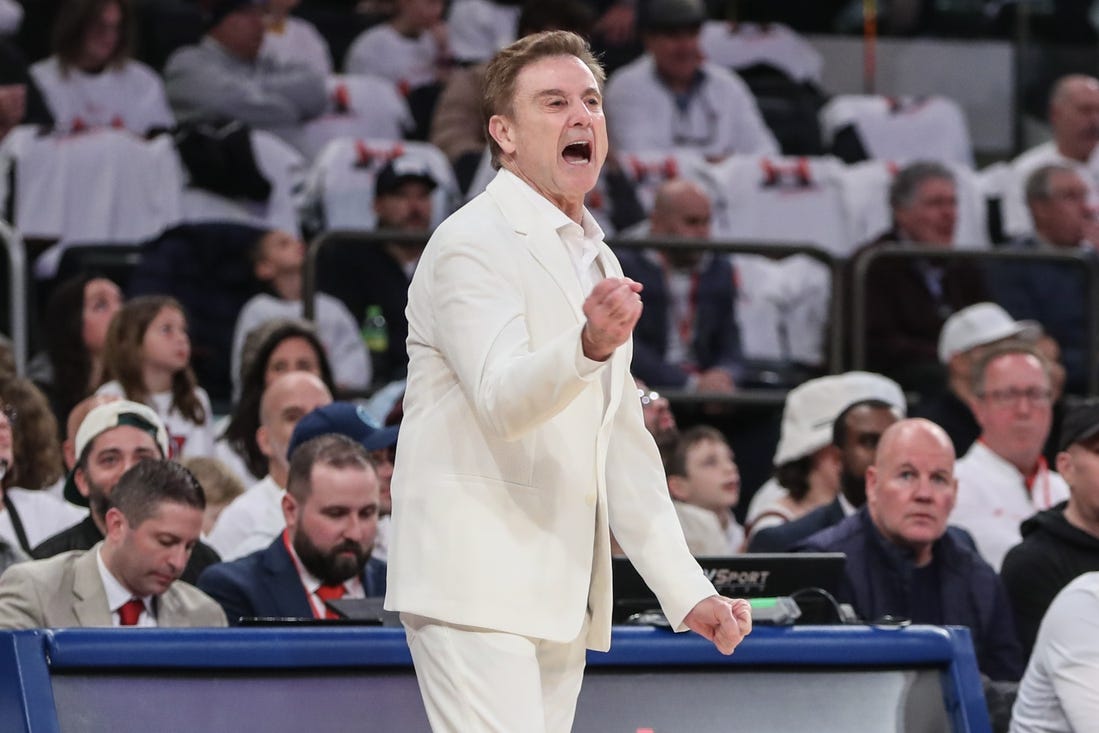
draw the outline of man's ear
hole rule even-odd
[[[672,498],[680,501],[687,502],[689,498],[688,482],[686,477],[675,475],[670,475],[667,480],[668,484],[669,492]]]
[[[502,115],[494,115],[489,119],[488,128],[489,133],[499,146],[504,154],[510,155],[515,152],[516,146],[514,138],[515,130],[510,120]]]
[[[281,501],[281,507],[284,517],[284,522],[291,531],[292,535],[297,523],[297,500],[288,492],[284,492]]]
[[[271,457],[272,448],[268,436],[268,432],[266,427],[262,425],[256,429],[256,440],[257,446],[263,455],[269,458]]]
[[[105,513],[104,522],[106,529],[106,535],[110,537],[112,536],[117,538],[119,535],[128,525],[125,515],[116,507],[112,507]]]
[[[86,498],[90,496],[86,473],[84,468],[78,466],[74,472],[74,482],[80,494]]]

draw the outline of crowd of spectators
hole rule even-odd
[[[493,176],[480,104],[486,60],[518,35],[561,27],[594,38],[611,68],[603,95],[612,149],[603,178],[587,199],[630,278],[643,283],[645,309],[633,336],[633,370],[647,423],[664,459],[669,495],[695,555],[841,550],[848,561],[837,599],[866,621],[897,618],[970,627],[981,672],[994,681],[1022,682],[1015,731],[1044,719],[1086,721],[1095,696],[1062,681],[1066,665],[1099,665],[1095,649],[1066,650],[1066,636],[1094,614],[1099,552],[1099,500],[1093,487],[1099,407],[1080,399],[1096,385],[1091,284],[1099,236],[1099,79],[1070,73],[1051,87],[1048,116],[1052,139],[986,171],[918,154],[857,162],[794,155],[807,127],[776,115],[753,71],[717,62],[720,19],[699,0],[451,0],[396,0],[345,11],[355,38],[335,36],[294,0],[200,0],[188,6],[196,33],[151,56],[135,35],[142,8],[128,0],[60,0],[48,52],[34,41],[43,19],[14,13],[0,0],[0,159],[5,215],[37,253],[59,244],[30,297],[35,353],[21,376],[0,361],[0,572],[0,626],[221,626],[252,616],[335,617],[330,600],[384,595],[391,499],[389,492],[407,365],[406,294],[433,227]],[[20,212],[73,196],[61,181],[82,178],[81,200],[112,189],[118,177],[136,178],[139,149],[172,175],[151,186],[169,194],[135,214],[160,233],[151,240],[84,241],[70,221],[51,230]],[[748,481],[727,433],[702,423],[729,419],[728,404],[764,386],[782,407],[769,478]],[[337,237],[310,256],[305,239],[331,231],[340,195],[375,233],[371,242]],[[812,252],[769,251],[756,238],[766,232],[805,232]],[[89,267],[78,258],[84,244],[110,244],[137,257]],[[680,431],[667,394],[711,400]],[[180,245],[198,277],[167,267],[166,240]],[[774,25],[778,46],[805,54],[808,45],[785,25]],[[804,83],[780,53],[767,71]],[[755,250],[730,252],[720,244],[748,232]],[[200,359],[225,380],[199,380]]]

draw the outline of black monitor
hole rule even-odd
[[[845,557],[843,553],[760,553],[728,556],[711,556],[695,558],[720,594],[731,597],[751,598],[789,596],[806,589],[815,588],[834,594],[839,585],[844,569]],[[613,567],[614,621],[620,624],[633,614],[660,608],[656,597],[627,558],[617,557],[612,559]]]

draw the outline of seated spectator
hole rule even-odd
[[[236,405],[215,446],[215,455],[238,474],[248,487],[268,474],[268,461],[256,442],[256,434],[261,422],[260,408],[264,391],[279,377],[289,372],[304,371],[317,376],[331,394],[335,389],[327,356],[313,326],[307,321],[283,320],[267,322],[246,336],[241,354],[241,370],[234,378],[236,390],[239,394]]]
[[[964,307],[987,299],[980,271],[970,262],[912,258],[882,258],[870,265],[865,278],[866,362],[868,369],[893,377],[906,389],[940,389],[946,378],[936,356],[937,341],[945,320],[954,312]],[[889,196],[894,222],[893,229],[855,254],[852,263],[865,253],[897,243],[912,244],[939,251],[951,248],[957,219],[957,199],[955,181],[949,169],[937,163],[916,162],[901,170],[894,179]]]
[[[889,402],[879,398],[860,400],[846,407],[834,420],[832,430],[832,445],[838,450],[840,459],[840,492],[833,502],[813,510],[799,518],[774,527],[762,529],[753,536],[748,548],[748,552],[786,552],[797,543],[815,533],[838,523],[861,508],[866,502],[865,476],[867,468],[874,463],[881,434],[905,415],[903,394],[898,386],[883,377],[882,390],[894,392]]]
[[[74,413],[87,410],[82,420],[70,420],[70,426],[77,426],[71,441],[74,466],[67,476],[64,488],[64,498],[72,504],[91,509],[84,519],[47,539],[32,549],[31,556],[36,559],[44,559],[73,550],[88,550],[104,539],[108,527],[106,516],[112,504],[111,496],[122,475],[139,462],[167,458],[169,447],[168,433],[160,419],[150,407],[134,402],[116,399],[104,402],[97,398],[90,398],[74,407]],[[220,560],[216,552],[200,541],[192,550],[180,577],[185,581],[193,584],[203,568]]]
[[[1075,578],[1085,573],[1099,571],[1099,474],[1095,471],[1099,456],[1099,402],[1091,400],[1069,410],[1062,425],[1056,468],[1069,487],[1069,499],[1023,521],[1020,527],[1022,541],[1009,550],[1004,558],[1001,576],[1012,603],[1017,629],[1025,654],[1030,656],[1043,616],[1056,595]]]
[[[446,25],[443,18],[444,0],[397,0],[395,14],[386,22],[378,24],[362,33],[351,45],[345,58],[344,71],[350,74],[370,74],[384,77],[399,87],[406,96],[415,89],[436,84],[445,80],[445,72],[450,67]]]
[[[210,567],[199,580],[199,587],[218,601],[232,624],[246,617],[334,618],[338,617],[325,603],[333,599],[383,596],[385,591],[385,563],[371,557],[377,520],[378,498],[377,478],[362,445],[344,435],[324,434],[306,441],[292,455],[287,492],[281,500],[286,529],[267,547],[239,560]]]
[[[302,0],[266,0],[265,33],[260,55],[284,64],[302,63],[324,78],[330,76],[333,71],[330,49],[327,42],[314,25],[305,19],[290,14],[300,4]]]
[[[1067,374],[1067,390],[1080,395],[1087,390],[1089,365],[1087,352],[1089,320],[1089,273],[1086,267],[1059,262],[999,262],[989,280],[996,299],[1014,318],[1038,320],[1049,335],[1058,342]],[[1090,261],[1097,257],[1093,244],[1087,240],[1089,229],[1093,227],[1094,212],[1088,201],[1089,189],[1080,174],[1071,165],[1052,164],[1039,167],[1027,178],[1025,189],[1026,200],[1035,232],[1012,243],[1010,249],[1022,251],[1079,253]]]
[[[956,451],[964,454],[981,434],[971,406],[976,398],[972,391],[973,366],[990,350],[1010,339],[1035,344],[1043,333],[1040,325],[1032,321],[1016,321],[998,304],[985,302],[972,305],[957,311],[945,321],[938,340],[938,359],[947,369],[947,388],[924,396],[912,410],[913,417],[925,417],[942,427],[951,438]]]
[[[749,541],[760,530],[794,520],[834,500],[840,491],[841,460],[840,451],[832,442],[834,421],[849,405],[866,400],[880,400],[892,406],[899,417],[905,413],[905,402],[895,383],[878,375],[864,372],[849,372],[809,380],[788,392],[783,411],[780,437],[774,458],[774,475],[753,495],[746,517]]]
[[[295,61],[286,62],[259,54],[264,38],[263,4],[255,0],[204,0],[207,32],[199,44],[180,48],[168,59],[164,71],[169,101],[180,123],[202,120],[236,120],[255,128],[277,130],[292,130],[302,122],[323,113],[326,103],[325,78],[303,63]]]
[[[106,538],[88,551],[67,552],[56,557],[12,566],[0,579],[0,628],[13,629],[128,626],[151,627],[193,627],[226,626],[226,619],[220,608],[206,595],[186,583],[177,583],[198,541],[205,502],[201,487],[190,473],[177,463],[163,460],[142,461],[122,475],[110,498],[112,505],[105,514]]]
[[[91,395],[104,381],[104,351],[108,327],[113,316],[121,309],[123,296],[117,285],[109,279],[85,273],[58,285],[46,304],[44,323],[50,326],[44,330],[46,350],[29,365],[28,370],[35,382],[47,395],[58,423],[63,423],[77,403]]]
[[[277,377],[264,392],[260,407],[260,425],[256,432],[256,444],[267,459],[268,474],[248,489],[224,509],[207,538],[224,560],[234,560],[268,544],[284,527],[280,502],[285,492],[289,467],[289,446],[294,429],[302,418],[332,401],[332,396],[321,380],[308,372],[297,371]]]
[[[617,251],[624,275],[644,285],[645,308],[635,328],[633,372],[655,388],[671,388],[730,394],[735,390],[734,376],[742,368],[735,309],[736,289],[733,267],[729,259],[717,253],[666,248],[640,250],[630,248]],[[711,208],[709,197],[699,185],[684,179],[675,179],[660,185],[649,220],[648,236],[655,239],[688,237],[698,239],[710,239]]]
[[[1094,171],[1093,156],[1099,143],[1099,79],[1081,74],[1071,74],[1058,79],[1051,92],[1049,103],[1049,122],[1053,139],[1026,150],[1011,162],[1009,179],[1002,194],[1001,203],[1004,233],[1011,238],[1025,237],[1034,233],[1034,225],[1026,198],[1026,183],[1032,173],[1042,166],[1053,164],[1064,165],[1076,171],[1087,188],[1087,201],[1093,208],[1099,205],[1099,182]],[[1099,231],[1091,224],[1087,238],[1093,242],[1099,238]]]
[[[126,303],[111,321],[105,345],[107,382],[99,387],[97,394],[112,395],[147,404],[154,409],[168,430],[171,442],[170,458],[212,454],[214,441],[212,408],[207,393],[199,385],[190,364],[191,347],[186,316],[179,302],[169,296],[139,296]]]
[[[612,74],[606,85],[605,102],[611,143],[619,152],[638,152],[687,148],[698,150],[709,158],[719,159],[734,154],[777,154],[779,150],[776,140],[766,126],[748,87],[736,74],[717,65],[704,61],[699,42],[701,25],[707,16],[702,0],[653,0],[640,19],[646,54]]]
[[[1008,342],[986,353],[975,363],[972,380],[973,409],[982,434],[957,465],[958,496],[950,521],[971,534],[982,557],[998,571],[1008,550],[1021,541],[1020,523],[1039,511],[1051,508],[1069,498],[1068,486],[1059,474],[1050,470],[1042,453],[1052,422],[1052,390],[1048,364],[1032,346]]]
[[[742,551],[745,537],[743,528],[735,519],[732,512],[740,497],[740,478],[732,450],[721,432],[708,426],[696,426],[683,433],[666,467],[669,490],[691,554],[697,556],[737,554]]]
[[[874,464],[866,472],[867,503],[857,513],[803,541],[796,549],[801,551],[846,553],[845,574],[835,598],[852,606],[859,617],[871,623],[888,617],[908,619],[911,623],[966,626],[970,630],[980,672],[995,680],[1017,680],[1024,670],[1006,593],[995,571],[969,546],[962,532],[946,525],[958,490],[954,474],[954,452],[948,435],[932,422],[917,418],[900,421],[883,432]]]
[[[202,536],[208,536],[219,516],[229,503],[245,492],[245,486],[232,470],[216,458],[199,456],[186,459],[181,464],[191,472],[202,487],[206,500],[202,526]]]
[[[2,504],[0,508],[0,539],[28,555],[33,547],[55,533],[81,520],[87,513],[79,508],[60,500],[49,492],[50,487],[63,475],[57,424],[45,398],[30,381],[17,377],[12,377],[0,383],[0,453]]]
[[[240,311],[234,333],[230,367],[235,374],[240,370],[241,352],[246,335],[269,320],[301,318],[304,310],[302,296],[306,246],[300,239],[284,231],[269,230],[257,239],[252,252],[255,275],[268,292],[258,294],[249,300]],[[319,291],[314,298],[314,323],[333,369],[333,377],[339,390],[364,391],[371,385],[371,366],[355,319],[340,300]]]
[[[678,443],[679,435],[678,425],[667,398],[654,391],[642,380],[635,376],[634,379],[642,405],[643,417],[646,428],[653,437],[662,457],[662,464],[666,465]]]
[[[373,378],[378,385],[405,378],[408,360],[406,345],[408,327],[405,312],[408,288],[429,235],[432,218],[431,194],[437,184],[428,167],[413,156],[396,157],[380,171],[376,180],[374,206],[380,231],[390,230],[424,236],[424,243],[394,242],[367,245],[350,243],[322,248],[318,256],[316,266],[317,290],[330,294],[343,302],[364,328],[370,326],[380,329],[377,342],[370,344]]]
[[[130,0],[65,0],[59,8],[55,23],[53,55],[33,65],[29,71],[41,90],[58,129],[65,132],[77,132],[96,127],[122,128],[140,135],[173,128],[175,123],[160,77],[148,66],[130,57],[133,31],[133,12]]]
[[[1095,680],[1099,672],[1099,573],[1091,572],[1076,578],[1057,595],[1042,622],[1032,657],[1020,684],[1012,712],[1010,733],[1070,733],[1090,730],[1099,716],[1099,703],[1096,699]]]

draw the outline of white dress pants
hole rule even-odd
[[[568,733],[571,729],[585,664],[587,622],[576,639],[565,644],[480,628],[455,625],[403,612],[400,617],[405,627],[419,685],[433,733]]]

